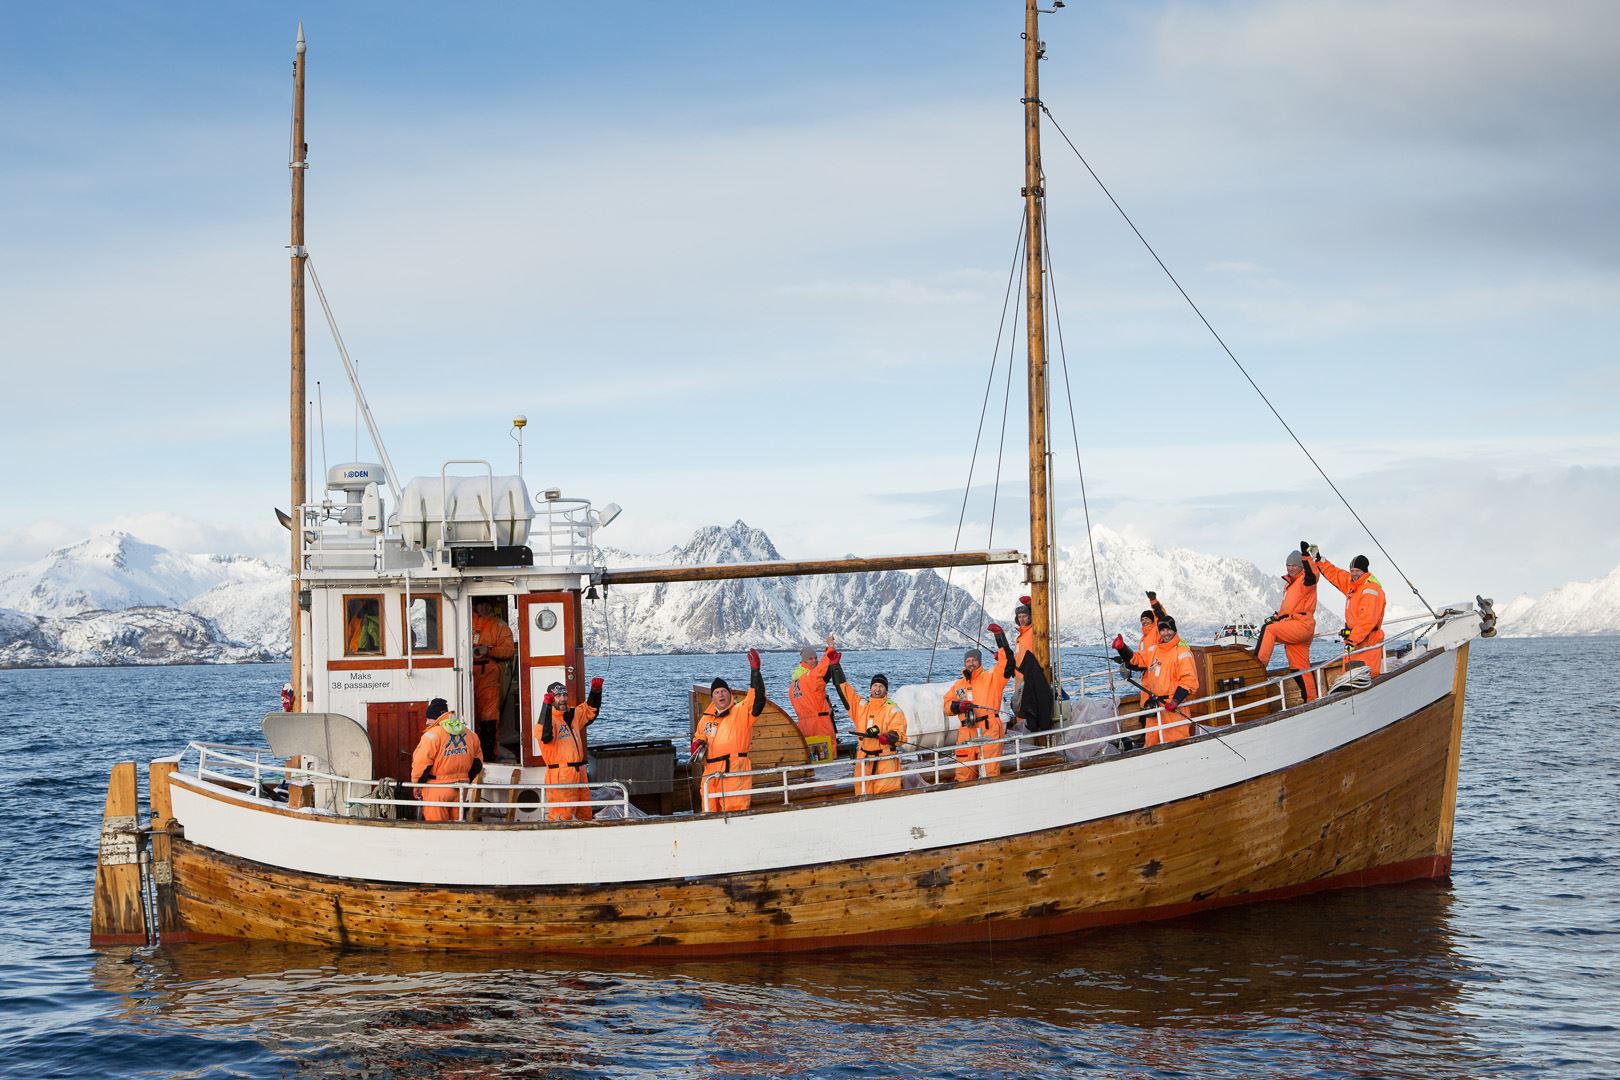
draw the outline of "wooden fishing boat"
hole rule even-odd
[[[1303,704],[1296,672],[1268,672],[1242,647],[1200,648],[1195,737],[1149,748],[1131,741],[1131,727],[1157,722],[1117,696],[1059,699],[1052,731],[1011,735],[1000,748],[1001,774],[957,781],[943,724],[917,723],[898,792],[856,795],[846,761],[814,762],[786,713],[772,713],[757,737],[748,810],[698,814],[697,775],[666,746],[644,746],[615,765],[599,746],[588,799],[547,780],[535,739],[544,688],[561,681],[578,701],[586,684],[581,601],[596,588],[627,584],[1021,562],[1030,588],[1034,659],[1059,688],[1050,585],[1042,190],[1037,7],[1027,0],[1025,32],[1026,214],[1030,549],[609,571],[594,566],[594,536],[617,512],[546,490],[537,510],[521,475],[496,476],[486,462],[446,462],[438,474],[399,484],[345,352],[338,345],[381,462],[331,468],[322,500],[307,498],[304,448],[303,31],[295,65],[292,266],[293,680],[288,711],[265,717],[266,747],[196,743],[149,767],[149,814],[140,818],[134,762],[115,766],[108,789],[92,919],[92,943],[258,939],[359,947],[682,955],[1027,938],[1344,887],[1443,877],[1449,873],[1469,644],[1495,622],[1487,601],[1443,607],[1385,644],[1391,657],[1382,676],[1329,688],[1327,664],[1306,673],[1324,692]],[[455,792],[462,820],[433,824],[408,820],[422,793],[405,771],[432,697],[470,715],[478,676],[472,608],[488,604],[516,625],[492,740],[514,754]],[[586,803],[595,820],[548,820],[549,810]]]

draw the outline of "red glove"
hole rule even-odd
[[[749,664],[751,669],[757,670],[761,667],[760,659],[760,655],[757,649],[750,648],[747,653]]]
[[[841,660],[841,652],[829,648],[826,653],[826,658],[829,664],[838,664]]]
[[[1024,606],[1032,606],[1032,597],[1026,595],[1019,598],[1020,604]]]
[[[1110,644],[1111,648],[1117,651],[1125,649],[1125,643],[1121,634],[1117,634]]]
[[[698,751],[704,744],[701,740],[694,740],[690,746],[690,754],[695,757],[697,755]]]
[[[890,747],[894,747],[898,745],[899,739],[897,732],[891,731],[886,733],[883,737]]]
[[[604,680],[600,677],[596,677],[591,680],[590,689],[590,693],[599,693],[603,690]]]
[[[548,691],[544,696],[543,701],[545,706],[549,708],[554,705],[554,694]]]
[[[1001,636],[1004,632],[1002,627],[998,624],[994,623],[990,623],[988,627],[988,632],[997,637]]]

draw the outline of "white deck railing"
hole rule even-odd
[[[386,781],[348,777],[302,767],[292,767],[273,757],[269,749],[193,741],[186,748],[197,752],[197,764],[190,774],[200,780],[229,784],[252,783],[254,794],[265,791],[265,777],[277,778],[288,784],[321,782],[332,785],[334,790],[341,791],[341,804],[349,810],[359,806],[400,806],[475,809],[497,813],[583,807],[620,809],[627,817],[631,813],[627,787],[619,781],[556,783],[437,782],[420,784],[400,783],[396,786],[419,791],[452,788],[465,797],[452,801],[381,797],[374,793]],[[581,789],[606,788],[617,791],[615,799],[551,800],[550,791],[571,792]],[[518,790],[541,792],[541,802],[532,804],[483,800],[479,796],[484,792],[499,793]]]
[[[1192,727],[1191,735],[1210,735],[1219,742],[1223,730],[1271,715],[1273,705],[1286,709],[1285,684],[1304,677],[1316,682],[1319,700],[1331,692],[1318,675],[1345,662],[1341,654],[1300,670],[1289,670],[1257,683],[1234,687],[1183,703],[1184,710],[1203,705],[1214,706],[1210,712],[1165,724],[1157,708],[1114,714],[1105,718],[1062,725],[1040,732],[1010,732],[999,738],[976,738],[939,748],[916,747],[898,754],[903,767],[897,772],[866,776],[865,781],[913,777],[939,782],[942,774],[964,766],[985,777],[983,765],[994,762],[1002,767],[999,771],[1021,771],[1030,760],[1059,754],[1078,762],[1105,754],[1106,746],[1170,728]],[[702,796],[726,797],[716,786],[729,776],[755,778],[748,795],[781,794],[784,806],[791,804],[792,795],[854,786],[855,777],[822,775],[844,763],[838,760],[706,774],[699,785]],[[1077,683],[1083,697],[1116,699],[1107,690],[1108,671],[1100,671],[1062,681]],[[1404,638],[1419,639],[1436,625],[1432,620],[1384,640],[1380,647],[1387,661],[1390,648]],[[1000,744],[1004,752],[959,762],[956,751]],[[1237,699],[1253,694],[1258,688],[1266,691],[1261,698],[1240,703]],[[1142,725],[1125,730],[1122,723],[1141,718]],[[1085,730],[1104,727],[1110,729],[1098,735]],[[775,783],[760,784],[761,778],[774,778]]]
[[[1051,766],[1054,754],[1074,763],[1106,755],[1107,747],[1170,728],[1192,727],[1191,736],[1222,740],[1222,731],[1271,715],[1274,707],[1287,708],[1286,684],[1302,677],[1318,681],[1318,701],[1332,691],[1320,686],[1319,674],[1344,662],[1339,655],[1298,671],[1288,670],[1255,684],[1236,686],[1182,703],[1184,719],[1166,724],[1159,708],[1142,709],[1063,724],[1042,732],[1008,732],[999,738],[980,737],[938,748],[909,744],[896,755],[902,766],[897,772],[866,775],[867,782],[915,777],[938,784],[946,773],[965,767],[984,777],[986,764],[995,763],[1004,771],[1021,771],[1035,761],[1038,767]],[[633,814],[627,788],[622,782],[504,783],[491,782],[398,784],[413,790],[453,788],[463,797],[453,801],[385,797],[376,793],[383,781],[348,777],[284,764],[267,748],[191,741],[186,750],[198,753],[193,776],[200,780],[240,785],[251,783],[253,794],[262,799],[267,776],[289,783],[323,783],[340,793],[345,813],[360,807],[404,806],[473,809],[510,816],[514,812],[578,807],[617,808],[627,817]],[[858,779],[842,772],[849,759],[704,774],[700,782],[700,807],[709,796],[726,797],[716,785],[729,778],[752,778],[749,796],[780,794],[784,805],[791,805],[793,795],[852,788]],[[1107,672],[1097,672],[1062,681],[1079,685],[1082,699],[1118,701],[1106,688]],[[550,791],[572,792],[581,788],[609,788],[617,791],[615,799],[551,800]],[[542,792],[542,802],[529,804],[481,799],[483,792],[499,794],[516,790]],[[1419,640],[1438,624],[1432,621],[1411,628],[1381,643],[1384,654],[1403,639]],[[960,749],[980,752],[965,762],[956,757]],[[1196,716],[1187,715],[1194,706],[1209,706],[1209,711]],[[1000,752],[982,757],[985,747],[1000,746]],[[1125,728],[1126,721],[1141,720],[1141,725]],[[1238,700],[1263,690],[1254,700]]]

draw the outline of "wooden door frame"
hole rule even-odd
[[[584,660],[581,592],[576,589],[544,591],[519,594],[517,598],[519,616],[518,671],[521,748],[521,760],[526,767],[543,764],[533,752],[532,719],[528,701],[533,667],[563,667],[570,701],[578,703],[584,699]],[[556,655],[530,656],[530,608],[540,604],[561,604],[564,652]]]

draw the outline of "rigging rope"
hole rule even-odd
[[[1055,272],[1051,258],[1051,247],[1043,204],[1041,225],[1044,259],[1052,305],[1054,325],[1057,336],[1080,485],[1086,529],[1102,644],[1105,654],[1108,648],[1107,626],[1100,586],[1100,578],[1092,531],[1092,525],[1072,394],[1072,389],[1062,329],[1055,282]],[[1106,666],[1110,695],[1117,698],[1117,692],[1112,664]]]
[[[1007,311],[1025,238],[1025,215],[1021,215],[1013,260],[1006,289],[1001,317],[992,354],[992,364],[988,376],[975,441],[952,551],[958,551],[979,447],[996,367],[999,360],[999,349],[1007,320]],[[940,637],[945,624],[945,609],[948,602],[951,582],[955,570],[949,567],[941,596],[938,621],[930,654],[928,672],[925,682],[931,681]]]
[[[1049,108],[1042,102],[1040,108],[1110,202],[1253,389],[1382,554],[1433,617],[1439,616],[1368,526],[1244,367],[1157,253],[1053,116]]]

